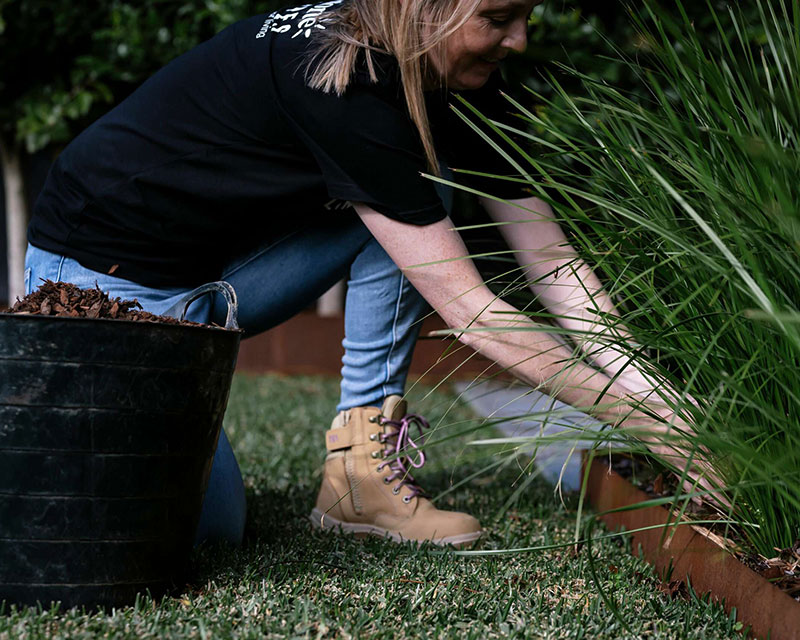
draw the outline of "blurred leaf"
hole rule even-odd
[[[27,151],[33,152],[53,143],[65,144],[95,118],[131,93],[139,84],[172,59],[203,41],[238,19],[277,8],[282,2],[274,0],[144,0],[140,2],[125,0],[104,0],[94,3],[64,3],[56,5],[48,0],[0,0],[0,66],[4,71],[0,79],[0,131],[23,141]],[[14,24],[14,29],[5,29],[6,24]]]

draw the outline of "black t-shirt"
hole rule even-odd
[[[378,57],[379,81],[371,83],[365,69],[358,70],[344,95],[327,94],[306,86],[305,71],[314,31],[324,26],[324,12],[340,2],[335,1],[289,9],[240,21],[167,65],[116,107],[85,130],[59,156],[36,203],[28,237],[35,246],[76,259],[85,267],[156,287],[191,286],[220,277],[222,268],[235,256],[324,216],[343,215],[343,202],[361,201],[392,218],[424,226],[447,216],[431,181],[419,176],[427,169],[421,142],[406,109],[396,61],[387,55]],[[437,147],[452,166],[510,173],[502,158],[451,114],[441,93],[426,96]],[[484,110],[506,111],[506,104],[497,93],[499,75],[473,96]],[[508,199],[525,195],[520,189],[497,180],[492,192]],[[462,149],[465,136],[473,136],[474,143]]]

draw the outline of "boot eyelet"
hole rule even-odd
[[[367,420],[371,423],[375,423],[378,422],[379,418],[379,416],[375,415],[377,416],[372,416]]]
[[[406,495],[406,496],[403,497],[402,500],[405,504],[409,504],[411,500],[411,496]]]
[[[378,434],[376,433],[374,433],[369,435],[369,440],[373,441],[377,441],[378,439]]]
[[[400,491],[400,489],[399,487],[395,487],[392,489],[392,493],[395,495],[398,495]]]
[[[387,476],[383,478],[383,483],[387,485],[390,484],[391,480],[390,481],[389,476]]]
[[[380,452],[378,451],[374,451],[371,453],[371,457],[374,459],[376,459],[380,457]]]

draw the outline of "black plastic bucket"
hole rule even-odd
[[[227,283],[211,283],[192,292],[183,302],[183,313],[191,301],[211,290],[220,291],[229,303],[226,329],[127,321],[0,314],[0,601],[22,604],[61,602],[63,606],[122,606],[133,603],[137,593],[149,590],[155,597],[184,582],[213,457],[227,401],[241,334],[236,325],[236,295]]]

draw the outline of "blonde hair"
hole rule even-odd
[[[429,66],[430,57],[435,56],[441,69],[445,68],[443,41],[465,23],[477,8],[481,0],[346,0],[325,18],[325,29],[315,33],[318,42],[308,68],[308,86],[327,92],[334,92],[340,95],[345,91],[351,79],[359,52],[365,51],[367,68],[372,82],[377,80],[372,55],[373,51],[386,52],[395,57],[398,63],[408,112],[418,131],[430,171],[439,176],[439,169],[423,93],[425,81],[431,76],[433,70]]]

